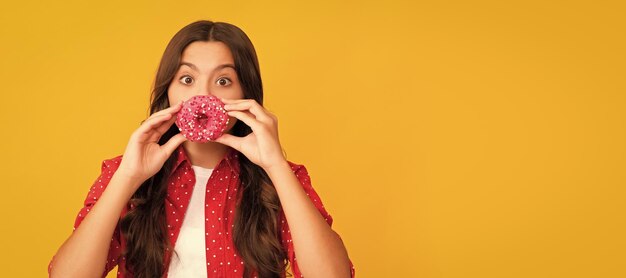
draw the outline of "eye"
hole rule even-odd
[[[183,84],[188,85],[193,81],[193,78],[188,75],[185,75],[179,78],[179,79]],[[188,82],[190,83],[187,83]]]
[[[226,77],[222,78],[221,78],[217,80],[217,84],[222,86],[226,86],[231,84],[233,82],[228,78],[224,78]]]

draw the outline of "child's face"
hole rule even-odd
[[[207,42],[197,41],[188,45],[185,49],[182,54],[181,64],[168,89],[169,105],[173,105],[197,95],[213,95],[219,98],[234,99],[243,99],[244,95],[234,67],[234,60],[228,46],[221,42]],[[236,122],[236,118],[231,117],[226,130],[229,131]]]

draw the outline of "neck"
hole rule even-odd
[[[199,166],[205,168],[214,169],[217,165],[223,158],[229,150],[228,146],[215,142],[199,143],[188,141],[183,142],[183,146],[187,154],[188,159],[192,165]]]

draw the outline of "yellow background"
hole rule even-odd
[[[270,1],[109,1],[105,4],[88,1],[16,1],[3,3],[0,13],[2,108],[1,171],[2,195],[1,277],[43,277],[53,254],[71,232],[74,218],[99,171],[101,160],[123,153],[129,135],[147,115],[150,86],[164,48],[176,31],[199,18],[229,22],[241,27],[251,38],[259,54],[267,107],[279,116],[280,138],[290,160],[307,165],[314,185],[335,220],[333,227],[341,234],[360,277],[626,277],[625,202],[626,170],[625,7],[617,1],[430,1]]]

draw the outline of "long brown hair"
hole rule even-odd
[[[250,161],[243,155],[238,155],[240,164],[239,187],[240,200],[235,216],[233,231],[233,242],[244,263],[244,277],[251,277],[252,271],[256,271],[260,277],[281,277],[287,265],[285,251],[280,243],[279,224],[277,219],[281,209],[280,201],[271,180],[263,169]],[[177,158],[176,151],[166,161],[160,171],[143,183],[129,200],[135,207],[121,219],[121,229],[128,245],[124,252],[128,271],[138,278],[162,277],[164,270],[165,249],[173,250],[166,233],[165,198],[167,194],[167,179]],[[150,114],[169,107],[167,90],[177,71],[183,51],[193,41],[220,41],[228,46],[233,56],[237,73],[245,98],[256,100],[259,104],[263,105],[263,91],[257,55],[251,41],[241,29],[229,23],[202,20],[191,23],[177,32],[166,47],[159,66],[152,91],[150,103]],[[245,136],[253,131],[241,121],[237,121],[231,133],[236,136]],[[174,124],[159,140],[159,144],[163,144],[180,131]]]

